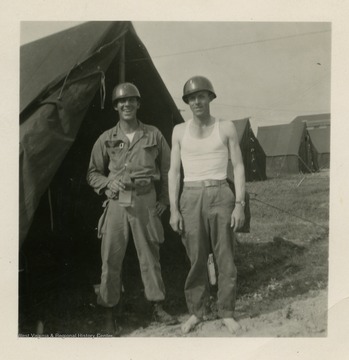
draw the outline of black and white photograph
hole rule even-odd
[[[17,191],[11,200],[17,208],[16,222],[9,238],[16,243],[11,255],[2,257],[12,270],[3,273],[15,288],[5,293],[12,310],[10,335],[18,345],[7,350],[12,357],[21,347],[40,351],[42,345],[49,346],[55,358],[84,358],[100,352],[102,358],[149,359],[183,359],[280,358],[281,348],[286,351],[283,358],[327,358],[329,352],[345,358],[349,295],[343,282],[346,247],[344,233],[346,206],[345,191],[345,160],[343,114],[346,90],[338,91],[341,74],[336,66],[338,57],[348,57],[339,49],[345,35],[330,16],[228,17],[172,17],[168,16],[79,16],[22,16],[11,24],[19,36],[15,43],[17,100],[12,118],[18,117],[14,139],[18,150],[11,163],[17,178],[12,179]],[[61,355],[55,348],[64,343]],[[10,189],[5,199],[10,206]]]
[[[20,200],[19,336],[153,336],[324,337],[327,333],[327,304],[329,221],[331,34],[331,23],[146,22],[92,21],[72,26],[64,23],[21,22],[20,83]],[[56,26],[67,28],[28,42],[30,32],[50,30]]]

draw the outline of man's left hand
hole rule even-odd
[[[235,232],[244,225],[245,219],[244,208],[240,205],[236,205],[232,213],[231,218],[231,227],[233,227],[233,231]]]
[[[156,211],[159,217],[161,217],[161,216],[166,209],[167,207],[166,205],[158,201],[156,204]]]

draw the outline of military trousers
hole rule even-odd
[[[231,216],[234,206],[234,196],[227,182],[223,180],[210,180],[212,181],[185,182],[183,191],[180,200],[180,209],[184,222],[182,238],[191,266],[185,284],[185,295],[189,313],[201,318],[205,315],[210,292],[207,268],[208,253],[213,252],[218,272],[218,288],[217,299],[218,315],[223,318],[232,317],[234,313],[236,293],[237,270],[234,261],[234,233],[231,227]]]
[[[148,194],[138,195],[133,191],[132,196],[132,205],[128,207],[120,206],[119,201],[110,199],[100,220],[99,225],[99,232],[102,236],[101,250],[102,266],[101,282],[97,302],[101,305],[107,307],[112,307],[118,304],[120,299],[122,283],[122,267],[131,229],[139,262],[140,270],[146,298],[150,301],[162,301],[165,297],[165,289],[161,274],[160,258],[159,251],[160,245],[164,240],[164,233],[160,218],[156,212],[156,196],[155,189],[153,188]]]

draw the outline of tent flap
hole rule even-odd
[[[233,120],[237,133],[240,147],[242,154],[244,164],[246,181],[255,181],[266,180],[266,157],[264,152],[253,132],[249,119],[250,118],[243,118],[245,119]],[[233,180],[233,168],[230,160],[228,163],[227,175],[230,180]]]
[[[28,230],[31,220],[42,194],[44,193],[74,140],[89,104],[99,86],[100,79],[96,78],[92,81],[88,79],[81,82],[77,82],[68,87],[62,100],[52,100],[45,103],[21,126],[20,142],[20,239],[23,240]],[[59,93],[55,93],[51,98],[57,98]]]

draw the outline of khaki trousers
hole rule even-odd
[[[206,312],[206,308],[209,298],[209,285],[207,269],[208,254],[213,251],[218,270],[218,315],[223,318],[233,316],[235,305],[237,272],[234,262],[234,234],[230,226],[232,213],[234,205],[234,196],[226,181],[212,181],[213,185],[208,186],[203,182],[185,183],[180,202],[180,207],[184,222],[184,229],[182,240],[191,263],[191,267],[185,283],[185,295],[189,313],[201,318]]]
[[[160,245],[164,240],[164,234],[162,225],[160,219],[156,213],[156,196],[155,189],[154,188],[147,194],[137,196],[133,190],[132,197],[132,206],[128,207],[123,207],[119,205],[118,200],[112,200],[110,199],[99,223],[99,231],[102,235],[101,253],[102,261],[102,265],[101,284],[97,301],[101,306],[112,307],[119,303],[122,283],[121,274],[123,261],[129,239],[129,229],[131,229],[139,261],[142,280],[144,286],[146,298],[150,301],[162,301],[165,297],[165,289],[161,274],[159,250]]]

